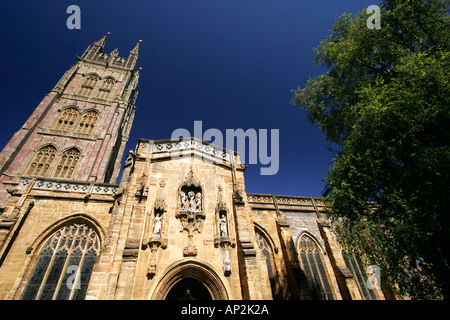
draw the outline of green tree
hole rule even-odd
[[[449,43],[450,37],[449,2],[437,0],[386,0],[381,2],[381,29],[370,29],[365,25],[369,16],[364,9],[359,15],[344,14],[338,18],[329,35],[315,50],[315,63],[325,69],[323,74],[309,80],[305,86],[294,90],[293,104],[305,109],[310,122],[319,126],[333,148],[334,158],[326,179],[326,186],[323,195],[329,209],[328,213],[345,247],[349,250],[356,249],[366,254],[369,263],[380,266],[384,283],[396,288],[400,294],[408,293],[414,299],[450,298],[450,259],[449,255],[450,235],[450,73]]]

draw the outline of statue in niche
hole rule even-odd
[[[223,213],[220,218],[220,233],[221,237],[228,237],[227,223],[226,214]]]
[[[152,237],[160,237],[161,230],[162,224],[161,216],[160,213],[157,213],[157,214],[154,221],[154,226],[153,230]]]
[[[181,211],[185,211],[187,210],[186,206],[186,202],[187,198],[186,193],[182,191],[180,191],[179,194],[180,194],[181,204]]]
[[[189,191],[188,194],[189,201],[189,205],[188,210],[190,211],[194,211],[195,209],[195,193],[193,191]]]
[[[196,203],[195,211],[200,211],[202,210],[201,206],[201,202],[202,196],[200,192],[197,192],[196,196],[195,197],[195,205]]]
[[[192,190],[188,191],[180,191],[179,194],[181,203],[180,206],[180,211],[201,212],[202,210],[202,196],[201,192],[196,192],[195,190]]]

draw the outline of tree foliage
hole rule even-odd
[[[344,14],[338,18],[329,35],[315,50],[315,63],[327,71],[308,81],[306,85],[295,90],[292,103],[306,110],[309,121],[319,126],[329,142],[336,147],[333,163],[326,178],[326,187],[323,194],[329,208],[329,214],[346,248],[359,250],[365,253],[370,263],[380,266],[383,272],[383,281],[416,299],[450,298],[450,259],[449,255],[450,235],[450,81],[449,77],[450,63],[449,45],[450,35],[449,5],[447,1],[435,0],[386,0],[381,2],[381,29],[367,29],[366,22],[369,15],[364,11],[357,15]]]

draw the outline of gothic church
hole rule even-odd
[[[140,300],[189,299],[237,300],[306,299],[338,300],[343,299],[385,299],[378,286],[371,286],[363,263],[357,254],[345,255],[323,213],[324,205],[318,198],[248,193],[245,187],[244,167],[237,153],[194,138],[177,141],[139,139],[135,149],[127,154],[120,183],[116,184],[135,113],[140,71],[135,68],[139,53],[139,42],[126,58],[118,55],[117,49],[108,54],[104,52],[106,36],[91,44],[46,96],[0,154],[0,300],[67,299],[88,299],[97,300],[131,299]]]

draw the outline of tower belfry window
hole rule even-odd
[[[90,96],[97,83],[99,79],[99,77],[98,76],[94,74],[89,74],[91,75],[86,76],[86,78],[80,89],[79,94],[86,96]]]
[[[54,177],[59,178],[71,178],[75,168],[80,158],[80,151],[76,148],[71,148],[62,154],[61,158],[60,158],[55,172]]]
[[[112,78],[110,77],[108,77],[103,80],[98,92],[97,97],[101,99],[107,99],[116,81]]]
[[[90,111],[84,112],[79,123],[78,128],[78,132],[84,133],[91,134],[97,122],[98,118],[98,113],[95,111]]]
[[[71,107],[72,108],[67,108],[62,111],[58,119],[54,125],[54,129],[63,130],[70,130],[72,129],[75,122],[79,115],[79,111],[75,108]]]
[[[51,145],[48,145],[38,150],[32,160],[26,172],[27,175],[44,176],[47,174],[49,168],[55,157],[56,153],[56,148]]]

